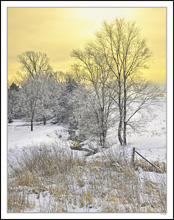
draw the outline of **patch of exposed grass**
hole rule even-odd
[[[137,168],[140,167],[145,171],[154,172],[161,173],[158,169],[154,167],[144,160],[142,159],[136,159],[135,162],[135,169],[139,169]],[[153,164],[159,168],[162,172],[166,172],[167,169],[166,164],[166,163],[162,161],[163,162],[159,161],[152,161]]]

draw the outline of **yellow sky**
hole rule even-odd
[[[19,64],[16,57],[19,54],[25,51],[30,50],[38,51],[47,53],[47,54],[50,59],[50,63],[55,71],[68,71],[73,63],[73,58],[70,57],[70,54],[73,49],[83,48],[88,40],[93,38],[96,31],[100,29],[103,20],[110,22],[117,16],[124,17],[129,20],[134,20],[138,26],[142,28],[142,36],[148,40],[148,45],[154,55],[154,60],[149,69],[144,71],[146,77],[154,82],[165,83],[166,81],[166,8],[8,8],[8,79],[12,80],[15,78],[17,70],[19,69]]]

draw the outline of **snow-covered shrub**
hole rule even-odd
[[[18,86],[14,83],[12,83],[8,89],[8,123],[11,123],[13,120],[14,119],[20,118],[21,116],[20,101],[19,103],[20,98],[19,93],[19,86]]]

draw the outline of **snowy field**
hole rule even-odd
[[[122,149],[118,142],[115,130],[113,129],[110,130],[107,138],[108,148],[85,158],[86,152],[82,151],[77,151],[71,150],[72,142],[69,138],[68,128],[64,126],[52,124],[49,122],[44,126],[43,124],[38,122],[34,124],[34,131],[30,132],[30,124],[21,120],[14,120],[14,122],[8,125],[8,159],[9,175],[10,173],[10,166],[15,166],[16,161],[22,152],[26,152],[30,149],[36,147],[36,148],[48,145],[55,144],[62,151],[70,153],[79,158],[84,158],[87,170],[81,165],[80,170],[73,171],[75,176],[64,176],[71,182],[73,177],[75,182],[78,178],[78,182],[77,186],[70,187],[68,192],[72,194],[67,197],[64,194],[64,198],[72,199],[75,194],[79,199],[76,205],[67,205],[66,211],[71,212],[116,212],[131,212],[134,210],[130,204],[120,204],[121,200],[113,199],[107,193],[108,191],[117,197],[117,193],[115,189],[109,190],[109,184],[104,176],[109,175],[107,169],[101,172],[99,168],[101,167],[96,167],[97,172],[96,176],[91,177],[91,164],[102,155],[108,155],[112,153],[119,155]],[[151,118],[147,121],[146,125],[140,134],[132,131],[128,131],[128,143],[124,153],[130,160],[132,153],[132,148],[135,147],[138,152],[151,161],[157,161],[166,162],[166,152],[167,148],[166,143],[166,99],[161,99]],[[165,186],[166,178],[166,173],[146,172],[140,168],[134,173],[139,182],[140,187],[138,197],[140,200],[141,207],[137,210],[141,212],[165,212],[165,209],[153,204],[158,204],[151,194],[151,198],[155,202],[151,204],[150,209],[148,204],[149,197],[145,195],[143,190],[145,186],[145,182],[152,185],[151,191],[157,193],[159,189],[162,189],[160,196],[166,195],[166,190]],[[50,188],[55,186],[54,191],[58,190],[55,183],[49,187],[49,190],[46,189],[39,193],[33,193],[33,191],[37,191],[37,185],[35,188],[26,186],[25,189],[27,192],[27,200],[34,206],[30,205],[21,212],[46,212],[44,211],[54,212],[54,208],[56,205],[56,212],[64,212],[64,209],[57,209],[60,205],[60,201],[56,200],[54,196],[52,196]],[[86,201],[90,200],[90,196],[95,189],[96,185],[91,189],[90,181],[100,181],[104,182],[102,187],[99,182],[96,187],[101,187],[99,191],[103,192],[103,201],[98,199],[97,197],[89,204],[81,202],[82,197]],[[17,190],[22,194],[24,187],[18,186]],[[118,180],[124,181],[124,173],[122,177],[117,176]],[[119,174],[111,169],[112,176]],[[111,204],[117,204],[117,208],[112,209]],[[83,147],[88,148],[88,140]],[[90,195],[88,189],[93,190]],[[54,182],[54,177],[50,180]],[[100,175],[99,180],[98,179],[97,175]],[[8,178],[12,178],[10,174]],[[132,191],[128,191],[131,195]]]
[[[133,147],[143,155],[149,159],[155,160],[166,161],[166,152],[167,148],[166,143],[166,100],[162,98],[159,102],[158,106],[153,113],[150,119],[147,121],[143,130],[140,134],[132,131],[128,132],[128,142],[127,151],[132,150]],[[33,132],[30,131],[30,123],[19,120],[14,120],[14,122],[8,125],[8,151],[14,151],[26,147],[37,145],[44,143],[44,144],[48,144],[56,142],[60,146],[69,151],[72,144],[72,141],[67,138],[69,138],[68,129],[69,128],[57,125],[53,125],[49,121],[44,127],[42,123],[35,123]],[[114,148],[114,152],[118,148],[119,144],[118,145],[118,140],[116,136],[117,132],[114,129],[109,132],[107,140],[108,144]]]

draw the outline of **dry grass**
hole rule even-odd
[[[157,161],[153,161],[153,164],[159,168],[160,170],[159,170],[154,167],[144,160],[142,159],[136,159],[135,162],[135,169],[139,169],[137,168],[140,167],[145,171],[160,173],[162,173],[159,171],[161,170],[162,172],[166,172],[167,169],[166,164],[165,162]]]
[[[74,157],[72,153],[68,153],[64,151],[59,151],[57,146],[39,146],[41,147],[32,148],[28,151],[23,153],[19,159],[18,157],[18,162],[10,174],[14,178],[9,178],[8,185],[8,212],[25,212],[35,210],[38,212],[90,212],[91,210],[97,212],[166,212],[166,199],[165,186],[160,186],[150,181],[145,180],[141,184],[136,172],[131,167],[129,163],[118,157],[115,163],[104,156],[100,156],[90,161],[83,157],[82,158]]]

